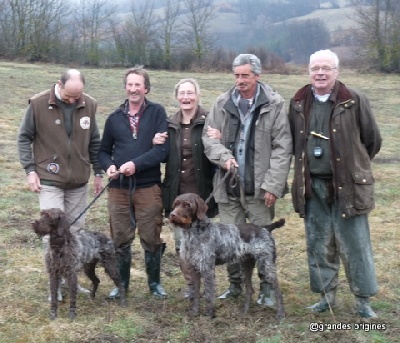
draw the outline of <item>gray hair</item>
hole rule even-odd
[[[127,69],[124,74],[124,88],[125,86],[126,88],[127,78],[130,74],[134,74],[143,76],[144,80],[144,84],[146,91],[147,89],[146,93],[147,95],[150,91],[150,87],[151,88],[149,75],[142,65],[136,65],[135,67]]]
[[[262,70],[261,69],[261,64],[259,58],[253,54],[239,54],[234,60],[232,66],[233,71],[235,67],[247,64],[250,64],[252,72],[256,75],[260,75]]]
[[[328,49],[324,49],[326,50],[321,50],[317,51],[310,56],[309,66],[316,58],[323,56],[327,56],[333,59],[335,68],[339,68],[339,59],[336,53]]]
[[[175,97],[177,97],[179,89],[180,86],[184,83],[190,83],[194,86],[196,95],[197,95],[199,99],[200,95],[200,87],[198,83],[195,79],[191,78],[184,78],[186,79],[182,79],[175,85],[174,89],[174,93]]]

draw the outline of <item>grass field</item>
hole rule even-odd
[[[333,312],[317,315],[309,313],[306,307],[318,299],[309,289],[303,221],[292,211],[290,195],[277,203],[276,216],[286,218],[287,226],[274,232],[277,244],[279,273],[286,309],[286,318],[278,323],[274,318],[274,311],[257,306],[254,299],[248,315],[239,314],[244,299],[217,301],[217,318],[213,320],[203,316],[191,318],[187,315],[188,303],[180,296],[184,284],[174,252],[172,232],[167,225],[162,234],[168,246],[162,264],[162,280],[169,297],[164,300],[153,299],[148,293],[142,249],[135,240],[132,270],[132,279],[127,309],[104,300],[112,285],[99,268],[101,282],[95,301],[83,295],[78,296],[78,318],[74,321],[68,320],[68,303],[60,304],[59,319],[50,322],[47,298],[47,276],[44,270],[42,244],[31,231],[30,223],[39,213],[37,196],[29,191],[24,173],[18,159],[16,140],[19,124],[30,96],[50,87],[63,70],[62,66],[0,62],[0,164],[2,169],[0,187],[0,343],[77,342],[113,343],[132,342],[265,343],[320,342],[326,341],[370,343],[400,342],[400,290],[399,285],[400,261],[399,257],[400,245],[399,223],[400,213],[400,103],[398,75],[361,75],[348,71],[342,72],[341,80],[364,91],[369,97],[384,138],[383,148],[373,164],[375,178],[377,206],[370,216],[371,231],[380,291],[371,303],[380,317],[374,324],[384,324],[386,329],[370,329],[369,325],[354,329],[360,322],[353,309],[354,302],[342,269],[337,306]],[[169,115],[177,110],[172,94],[174,84],[182,77],[196,77],[202,88],[202,103],[207,109],[219,94],[233,84],[233,76],[229,74],[199,74],[150,71],[152,89],[148,98],[165,105]],[[107,115],[125,99],[122,83],[123,69],[84,69],[87,81],[86,91],[98,100],[98,119],[101,130]],[[300,86],[308,82],[307,74],[299,75],[263,75],[262,80],[269,83],[288,100]],[[106,198],[105,194],[87,212],[87,229],[108,232]],[[350,330],[325,329],[314,332],[309,331],[310,324],[318,322],[328,324],[353,324]],[[217,267],[217,292],[223,292],[228,285],[225,267]],[[79,283],[89,288],[88,280],[81,275]],[[254,283],[258,286],[258,278],[254,274]]]

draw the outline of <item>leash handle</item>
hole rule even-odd
[[[213,190],[205,201],[206,204],[209,203],[209,202],[215,193],[217,189],[218,188],[222,185],[225,184],[225,180],[227,179],[230,174],[231,176],[231,178],[229,183],[230,187],[236,187],[237,183],[237,181],[235,177],[236,171],[237,168],[232,164],[231,163],[229,171],[228,169],[225,174],[220,181]]]

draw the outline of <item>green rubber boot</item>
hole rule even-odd
[[[126,248],[120,248],[119,255],[119,262],[120,280],[124,285],[125,291],[128,291],[130,280],[130,272],[132,255],[131,246],[130,246]],[[120,291],[118,287],[114,287],[111,291],[108,297],[108,299],[114,300],[115,299],[119,299],[120,297]]]
[[[268,307],[274,308],[276,303],[275,296],[275,291],[270,283],[266,282],[261,282],[260,285],[260,292],[259,297],[257,301],[257,304]]]
[[[167,297],[167,294],[163,288],[160,282],[161,257],[165,249],[165,243],[161,243],[163,244],[153,253],[149,251],[145,250],[145,261],[146,271],[148,278],[148,284],[150,291],[154,296],[158,297],[163,298]]]

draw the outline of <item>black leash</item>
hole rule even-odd
[[[218,188],[222,185],[225,184],[225,180],[227,179],[229,175],[231,175],[231,179],[229,181],[229,185],[231,188],[235,188],[237,184],[238,180],[238,176],[237,169],[233,164],[231,164],[230,169],[226,171],[225,175],[222,178],[205,201],[206,204],[209,203],[209,202],[215,193]]]
[[[114,179],[110,179],[110,180],[107,184],[96,196],[86,207],[77,217],[74,221],[70,224],[71,226],[77,222],[81,217],[94,203],[103,193],[113,180]]]

